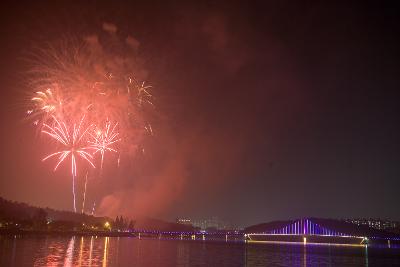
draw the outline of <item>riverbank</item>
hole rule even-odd
[[[38,235],[61,236],[96,236],[119,237],[134,237],[138,235],[137,233],[131,232],[106,231],[80,231],[82,230],[76,231],[72,230],[68,231],[58,231],[38,230],[16,229],[0,229],[0,235]]]

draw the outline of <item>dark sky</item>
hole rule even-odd
[[[127,3],[88,1],[70,3],[66,1],[32,1],[2,6],[0,114],[2,125],[0,169],[0,195],[9,199],[62,209],[71,209],[70,178],[61,172],[53,173],[50,167],[40,161],[47,150],[33,128],[25,119],[25,96],[32,90],[23,82],[24,54],[33,47],[70,35],[78,36],[99,31],[104,22],[115,23],[121,36],[130,34],[138,40],[150,81],[154,86],[158,118],[153,124],[157,135],[148,145],[149,154],[145,157],[135,156],[127,168],[116,171],[109,170],[105,176],[92,182],[92,196],[101,206],[99,213],[113,216],[120,213],[132,216],[147,215],[171,220],[179,216],[195,218],[217,216],[241,225],[246,225],[270,220],[315,216],[333,218],[358,217],[380,217],[400,220],[399,207],[400,170],[399,39],[400,33],[399,10],[387,3],[351,1],[263,1],[218,3],[201,1]]]

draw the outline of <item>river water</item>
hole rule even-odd
[[[69,237],[41,236],[0,236],[0,266],[150,266],[400,266],[400,247],[389,248],[385,247],[356,247],[319,245],[283,244],[268,244],[218,241],[149,239],[141,239],[125,237],[83,237],[79,236]]]

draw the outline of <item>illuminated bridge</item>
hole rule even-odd
[[[246,240],[256,242],[290,242],[313,243],[343,244],[350,245],[365,245],[372,241],[375,243],[379,241],[380,243],[384,242],[390,245],[390,242],[398,242],[400,238],[378,230],[362,227],[336,220],[333,220],[312,218],[310,219],[301,219],[289,222],[277,222],[250,227],[246,232],[245,236]]]
[[[380,230],[370,228],[366,226],[360,226],[342,221],[330,219],[312,218],[305,218],[291,221],[279,221],[260,224],[248,227],[243,231],[203,231],[197,230],[181,231],[177,230],[173,231],[151,230],[137,229],[131,232],[127,233],[127,236],[134,236],[140,238],[178,239],[181,240],[214,240],[237,241],[256,242],[279,243],[285,242],[289,243],[326,244],[362,246],[369,244],[384,244],[388,246],[400,244],[400,236]]]

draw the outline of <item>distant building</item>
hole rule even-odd
[[[185,218],[177,218],[176,221],[177,224],[180,224],[192,226],[192,224],[191,219]]]
[[[193,220],[193,226],[202,230],[213,229],[218,230],[220,227],[220,223],[217,217],[211,217],[213,218],[203,219]]]
[[[220,230],[241,230],[237,227],[233,226],[233,225],[222,220],[215,216],[210,218],[204,219],[191,220],[190,218],[178,218],[176,219],[176,223],[185,225],[189,225],[204,231],[209,230],[207,231]]]
[[[215,217],[207,218],[209,219],[204,219],[194,220],[193,222],[193,226],[201,229],[202,230],[237,230],[236,227],[233,226],[229,223],[220,219],[219,218],[214,216]]]
[[[344,221],[358,225],[362,225],[367,226],[371,228],[382,230],[393,229],[400,226],[400,223],[388,220],[376,219],[368,218],[370,219],[362,218],[359,218],[355,219],[347,219]]]

